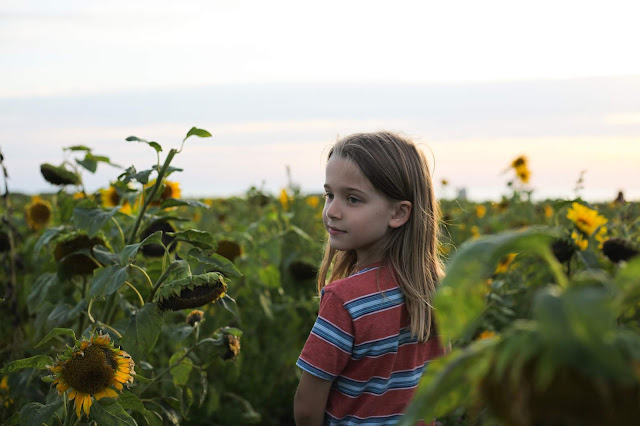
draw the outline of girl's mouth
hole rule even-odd
[[[330,235],[337,235],[346,233],[347,232],[333,227],[327,227],[327,229]]]

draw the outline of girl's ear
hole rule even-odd
[[[395,203],[394,207],[394,211],[389,223],[390,228],[398,228],[405,224],[409,219],[411,214],[412,208],[412,203],[408,201],[400,201]]]

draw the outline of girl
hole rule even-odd
[[[318,288],[321,297],[318,317],[296,364],[303,370],[294,401],[294,413],[297,425],[330,425],[395,424],[409,404],[427,362],[443,353],[435,331],[431,302],[442,268],[437,253],[438,207],[434,197],[430,174],[424,154],[410,141],[390,132],[352,134],[337,142],[330,150],[326,167],[325,198],[323,221],[329,235],[324,257],[319,271]]]

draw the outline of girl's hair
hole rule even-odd
[[[422,151],[411,141],[391,132],[353,134],[338,141],[329,151],[328,159],[335,156],[353,161],[378,191],[393,201],[410,201],[412,205],[410,217],[405,224],[397,228],[390,228],[382,259],[383,263],[391,267],[403,292],[410,317],[411,333],[421,341],[426,341],[431,334],[433,321],[432,314],[432,300],[436,285],[443,273],[443,268],[437,253],[439,208],[434,196],[432,181],[426,159]],[[327,242],[323,259],[319,270],[318,287],[319,293],[327,282],[327,276],[331,268],[329,283],[354,274],[357,260],[355,251],[337,251]]]

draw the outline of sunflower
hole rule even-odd
[[[554,210],[552,206],[548,204],[547,204],[543,206],[544,211],[544,215],[546,218],[550,218],[553,216],[554,212]]]
[[[224,257],[233,262],[236,258],[242,254],[242,249],[240,245],[236,242],[228,240],[220,240],[217,246],[216,253]]]
[[[527,157],[525,156],[520,156],[513,160],[511,166],[511,167],[515,169],[516,169],[520,167],[526,167],[528,162]]]
[[[284,210],[288,210],[289,208],[290,202],[290,198],[286,190],[287,189],[282,189],[279,196],[279,200]]]
[[[202,321],[204,317],[204,313],[202,310],[194,309],[188,315],[186,319],[186,323],[191,326],[194,327],[197,323]]]
[[[310,196],[306,198],[306,204],[312,207],[313,208],[317,208],[317,207],[319,204],[320,200],[318,196]]]
[[[49,367],[55,378],[52,383],[60,396],[69,389],[68,399],[75,400],[76,415],[80,420],[83,411],[88,417],[92,403],[92,397],[96,400],[106,397],[117,399],[118,395],[117,390],[122,391],[124,384],[129,385],[133,382],[134,374],[134,362],[126,352],[113,346],[109,335],[93,335],[89,340],[83,339],[79,346],[69,348],[59,357],[55,365]]]
[[[582,251],[586,250],[588,247],[589,242],[587,238],[585,238],[583,234],[579,232],[573,231],[571,235],[571,237],[578,248]]]
[[[597,211],[589,208],[577,202],[574,202],[568,211],[566,217],[574,223],[579,230],[588,236],[592,235],[598,228],[607,223],[607,219],[603,216],[599,215]]]
[[[51,219],[52,213],[51,204],[37,196],[32,196],[31,203],[26,206],[26,218],[28,226],[33,230],[37,231],[44,228],[48,224]]]
[[[476,216],[479,218],[483,218],[485,216],[486,212],[486,208],[485,206],[481,204],[477,204],[475,207]]]
[[[477,339],[479,340],[483,340],[492,338],[496,336],[496,333],[492,331],[486,330],[483,331],[483,332],[478,335]]]
[[[110,185],[108,189],[100,189],[102,204],[106,207],[116,207],[120,205],[122,198],[116,187],[114,185]],[[131,214],[132,210],[131,205],[125,200],[120,208],[120,212],[127,214]]]
[[[517,177],[525,184],[529,182],[529,180],[531,173],[527,166],[523,165],[515,168],[516,174]]]
[[[517,253],[510,253],[505,256],[505,257],[501,259],[496,268],[495,273],[495,274],[504,273],[506,272],[513,261],[517,255]]]
[[[240,339],[232,334],[224,334],[224,345],[226,349],[225,353],[222,354],[222,359],[226,360],[233,359],[237,356],[240,351],[241,347],[240,343]]]
[[[57,167],[47,163],[43,163],[45,164],[41,164],[40,169],[42,175],[46,181],[54,185],[64,186],[65,185],[76,185],[80,184],[80,177],[73,172],[66,169],[64,165]]]

